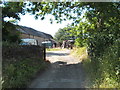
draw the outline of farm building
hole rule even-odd
[[[52,43],[56,43],[53,39],[53,37],[49,34],[47,34],[43,32],[38,31],[32,28],[24,26],[18,26],[17,24],[16,28],[19,32],[20,30],[21,35],[21,39],[27,39],[25,38],[32,39],[36,39],[38,43],[38,45],[42,45],[42,42],[47,41],[51,41]]]

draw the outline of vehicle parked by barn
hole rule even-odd
[[[27,38],[25,39],[20,39],[23,41],[19,44],[22,45],[38,45],[38,41],[35,39],[31,39]]]
[[[41,43],[43,44],[42,45],[46,47],[47,48],[52,48],[53,47],[53,43],[50,41],[45,41]]]

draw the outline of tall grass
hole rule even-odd
[[[74,56],[78,59],[82,61],[88,59],[88,56],[86,47],[78,47],[76,48],[77,47],[73,48],[73,49],[71,53],[73,56]]]
[[[46,51],[61,51],[66,49],[56,48],[46,48]]]

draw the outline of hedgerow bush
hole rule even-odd
[[[83,63],[83,67],[84,67],[87,73],[87,77],[89,77],[90,81],[90,86],[88,87],[95,88],[120,88],[120,39],[115,40],[112,44],[113,45],[105,46],[103,50],[104,51],[100,51],[100,49],[98,48],[95,49],[99,50],[91,53],[95,53],[97,55],[89,56],[86,51],[88,49],[85,47],[74,48],[73,52],[71,53],[73,54],[77,57],[81,57],[84,56],[83,58],[79,58]],[[99,55],[96,53],[97,52],[99,53]],[[102,46],[102,41],[101,44]]]
[[[84,64],[84,68],[85,66],[87,73],[88,71],[88,77],[89,75],[93,84],[92,87],[99,88],[120,88],[120,82],[119,84],[120,80],[120,49],[119,44],[120,46],[120,40],[118,39],[115,41],[114,41],[113,45],[112,45],[105,49],[101,56],[92,58],[90,58],[87,60],[85,60]]]
[[[45,61],[43,57],[44,55],[43,48],[39,46],[19,46],[17,43],[16,46],[14,42],[14,44],[10,44],[6,42],[7,43],[3,43],[3,46],[2,51],[3,49],[2,56],[3,57],[2,64],[2,89],[4,90],[6,88],[26,88],[27,86],[30,82],[36,75],[39,72],[43,71],[47,68],[49,63]]]
[[[25,88],[27,85],[36,74],[38,71],[43,70],[47,67],[47,65],[43,60],[39,59],[31,58],[26,59],[28,58],[22,60],[16,61],[18,60],[13,60],[17,62],[12,63],[8,63],[4,64],[3,69],[3,83],[2,87],[5,88]]]
[[[100,87],[106,87],[113,88],[111,87],[115,88],[113,87],[118,88],[119,87],[120,89],[120,49],[119,44],[120,46],[120,40],[118,39],[117,39],[112,46],[108,47],[105,51],[102,57],[99,59],[102,59],[98,61],[101,61],[100,66],[100,68],[102,72],[102,76],[104,77],[103,80],[102,85],[101,83]]]

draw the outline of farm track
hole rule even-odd
[[[86,74],[80,61],[75,59],[74,57],[70,55],[70,50],[66,50],[62,51],[48,51],[46,56],[47,60],[49,60],[51,64],[49,68],[43,73],[34,80],[29,87],[30,88],[87,88],[88,86],[89,81],[87,77],[86,78]]]

